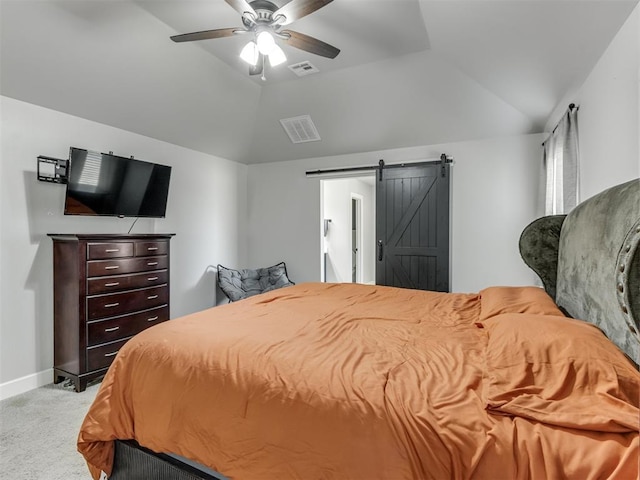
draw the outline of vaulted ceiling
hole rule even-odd
[[[223,0],[42,0],[0,0],[0,94],[228,159],[250,164],[459,141],[498,136],[541,132],[551,112],[569,89],[584,80],[639,0],[444,0],[337,0],[289,26],[342,49],[334,61],[285,46],[288,63],[266,71],[267,81],[250,75],[238,55],[247,38],[242,36],[178,44],[168,40],[171,35],[209,29],[241,26],[240,16]],[[306,114],[311,115],[322,140],[293,145],[278,120]],[[309,60],[320,72],[299,78],[285,65]],[[271,0],[280,7],[285,0]]]

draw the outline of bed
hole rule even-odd
[[[172,320],[135,335],[120,351],[104,379],[79,432],[78,447],[96,480],[104,472],[111,480],[145,478],[319,479],[568,478],[637,478],[639,453],[640,353],[640,183],[635,180],[606,191],[582,203],[567,216],[544,217],[526,227],[519,242],[523,258],[539,275],[545,288],[496,286],[473,293],[439,293],[369,285],[303,283]]]

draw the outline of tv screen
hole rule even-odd
[[[171,167],[138,160],[71,147],[70,151],[64,215],[95,215],[129,217],[153,217],[160,218],[165,216],[171,171]]]

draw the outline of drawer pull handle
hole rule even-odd
[[[157,316],[153,316],[155,317],[152,317],[146,320],[149,322],[151,322],[156,320],[160,317]]]
[[[150,301],[151,300],[158,298],[158,295],[151,295],[147,297]]]
[[[149,266],[153,266],[158,265],[158,262],[148,262],[147,265]]]
[[[116,249],[106,249],[105,252],[108,253],[113,253],[118,252],[121,250],[118,248]]]
[[[106,304],[105,303],[104,308],[110,308],[115,307],[119,305],[119,302],[115,302],[117,303]]]
[[[158,280],[158,277],[156,276],[154,277],[148,277],[147,280],[149,281],[153,281]]]
[[[110,357],[114,356],[119,352],[117,351],[113,352],[105,354],[104,353],[104,357]]]
[[[158,247],[148,247],[147,250],[149,251],[153,251],[158,250]]]
[[[103,331],[108,332],[113,332],[119,330],[120,327],[119,326],[115,326],[117,327],[107,328]]]
[[[105,270],[110,270],[117,269],[120,267],[117,265],[113,266],[104,266]]]
[[[119,282],[112,282],[108,283],[105,283],[104,286],[107,287],[111,287],[118,286],[119,284]]]

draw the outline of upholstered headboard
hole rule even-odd
[[[555,300],[558,306],[569,316],[587,321],[596,325],[637,364],[640,363],[640,180],[636,179],[609,189],[583,202],[567,215],[544,217],[533,222],[525,228],[520,239],[520,251],[523,259],[542,279],[545,289]]]

